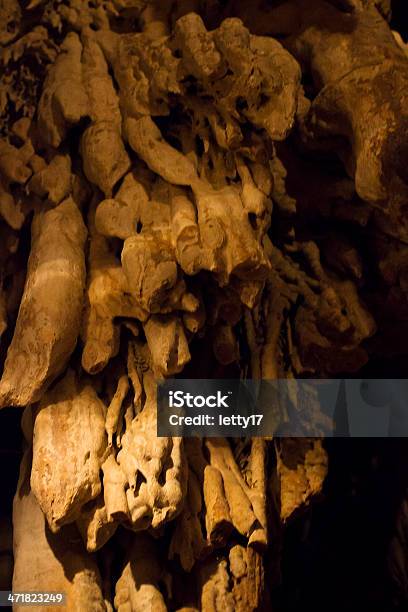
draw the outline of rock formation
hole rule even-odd
[[[407,104],[408,54],[387,23],[387,4],[368,0],[286,0],[282,2],[113,0],[34,0],[25,6],[14,0],[0,0],[0,342],[2,365],[0,407],[24,407],[25,452],[13,509],[14,551],[13,590],[65,591],[68,610],[170,611],[268,610],[269,584],[278,577],[279,546],[286,524],[320,496],[328,468],[327,452],[321,439],[189,439],[156,437],[156,381],[185,372],[187,377],[271,379],[356,374],[377,354],[398,352],[408,337],[408,230],[406,221],[408,128]],[[11,565],[0,547],[0,563]]]

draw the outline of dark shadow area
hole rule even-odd
[[[12,545],[12,529],[11,522],[13,497],[16,489],[19,472],[19,467],[22,455],[21,449],[22,441],[22,436],[20,426],[20,422],[22,410],[10,408],[0,411],[0,459],[1,463],[0,478],[0,590],[10,590],[13,566]]]
[[[399,595],[394,576],[387,568],[393,554],[390,544],[395,528],[396,516],[408,484],[408,475],[405,468],[408,458],[408,439],[331,439],[326,442],[329,458],[329,474],[325,484],[323,500],[288,525],[283,542],[282,585],[273,591],[273,600],[278,611],[287,612],[303,609],[308,610],[337,612],[406,610],[406,602],[398,604]]]

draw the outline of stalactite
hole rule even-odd
[[[0,407],[22,407],[26,447],[13,509],[14,591],[65,591],[68,610],[148,610],[256,611],[268,606],[270,555],[280,556],[276,544],[288,524],[319,499],[330,464],[322,439],[187,439],[157,436],[157,381],[177,376],[263,379],[324,378],[358,372],[387,346],[387,329],[408,339],[406,219],[407,173],[403,159],[407,149],[406,85],[408,72],[406,45],[383,19],[390,13],[387,3],[368,0],[287,0],[283,2],[151,1],[35,0],[26,6],[9,0],[0,3],[0,343],[2,364]],[[10,573],[10,546],[0,545],[0,570]],[[400,543],[394,542],[394,568],[401,574]],[[0,534],[7,533],[8,523],[0,523]]]

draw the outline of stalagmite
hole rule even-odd
[[[235,545],[230,550],[227,558],[221,559],[214,558],[200,568],[199,577],[199,582],[201,586],[201,610],[207,612],[227,610],[231,612],[236,609],[242,612],[249,609],[256,610],[261,602],[262,585],[264,578],[261,557],[250,548],[246,549],[239,545]]]
[[[135,417],[121,439],[121,448],[117,457],[117,462],[125,474],[127,486],[126,494],[130,516],[130,526],[136,530],[145,529],[150,525],[155,529],[179,514],[183,506],[187,483],[186,462],[182,439],[178,438],[156,438],[156,391],[155,384],[151,371],[146,370],[143,375],[143,384],[146,395],[146,400],[142,409]]]
[[[297,509],[310,502],[313,496],[320,493],[327,471],[327,456],[320,440],[312,440],[306,439],[299,442],[298,440],[284,439],[278,447],[277,452],[278,460],[277,471],[279,480],[280,498],[280,513],[282,520],[286,521]]]
[[[252,505],[248,488],[245,483],[234,460],[231,450],[226,441],[209,439],[205,442],[210,453],[210,460],[212,465],[221,473],[232,522],[234,526],[241,535],[250,537],[255,529],[262,527]]]
[[[91,609],[100,612],[106,612],[106,606],[102,594],[100,573],[95,559],[86,552],[75,527],[64,528],[57,535],[50,532],[44,515],[30,487],[31,450],[27,449],[22,460],[19,481],[13,504],[13,549],[14,559],[13,590],[23,592],[52,592],[64,596],[66,609],[71,610]],[[32,426],[30,412],[25,415],[25,434],[29,433]],[[38,606],[42,609],[59,610],[61,605],[54,605]],[[24,610],[24,604],[12,606],[17,610]],[[30,519],[27,523],[27,515]]]
[[[83,81],[81,65],[82,45],[77,34],[70,31],[61,47],[61,52],[48,74],[38,108],[38,125],[42,140],[47,144],[57,148],[65,138],[70,127],[88,115],[89,111],[89,103]]]
[[[91,386],[79,386],[72,371],[69,371],[65,378],[44,396],[35,412],[33,443],[33,462],[31,478],[31,487],[52,531],[57,531],[60,526],[71,522],[78,518],[84,505],[98,496],[102,489],[100,478],[100,469],[106,452],[107,444],[105,429],[105,407]],[[61,458],[61,448],[65,449]],[[67,460],[70,467],[67,471]],[[82,433],[85,429],[86,435]]]
[[[147,316],[130,295],[126,279],[123,270],[105,238],[97,232],[94,226],[94,218],[92,212],[89,257],[89,268],[86,307],[83,324],[82,335],[84,346],[82,357],[82,364],[85,370],[91,373],[96,373],[103,369],[111,358],[116,355],[119,348],[119,329],[114,317],[134,317],[143,320]]]
[[[178,554],[182,568],[189,573],[193,567],[196,560],[200,558],[207,547],[201,528],[199,517],[202,509],[202,502],[199,482],[193,471],[189,470],[187,493],[184,507],[180,515],[177,520],[171,543],[169,549],[169,558],[172,559]]]
[[[167,612],[167,607],[162,594],[157,586],[161,576],[161,569],[156,556],[154,541],[146,535],[137,535],[135,539],[129,558],[116,585],[115,606],[118,611],[123,612],[130,609],[135,612]]]
[[[215,545],[223,544],[226,540],[233,527],[229,506],[225,495],[224,484],[221,472],[215,467],[208,465],[204,471],[204,479],[203,490],[206,508],[206,527],[207,537],[210,542]]]
[[[69,358],[75,347],[81,319],[85,274],[84,255],[83,251],[86,232],[80,213],[74,201],[70,197],[55,209],[39,213],[35,216],[32,227],[32,242],[25,286],[12,342],[8,350],[4,371],[0,384],[0,406],[15,405],[23,406],[38,400],[51,382],[65,367]]]

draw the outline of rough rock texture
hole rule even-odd
[[[66,594],[66,610],[88,610],[106,611],[106,606],[103,598],[100,573],[95,559],[86,553],[75,529],[68,528],[55,535],[50,531],[45,517],[30,486],[31,451],[28,447],[23,458],[20,471],[20,477],[13,505],[14,559],[13,588],[20,591],[49,591]],[[29,434],[32,427],[32,417],[30,407],[25,415],[25,433]],[[18,610],[24,609],[24,605],[17,605],[12,608]],[[60,606],[46,606],[53,610],[59,610]]]
[[[78,389],[73,371],[69,371],[65,378],[50,391],[43,396],[36,411],[33,436],[33,462],[30,482],[33,493],[46,517],[51,530],[56,531],[63,524],[72,522],[79,516],[83,506],[98,496],[101,491],[100,472],[107,446],[105,427],[105,406],[90,385]]]
[[[70,197],[57,207],[46,212],[39,212],[33,220],[30,258],[28,262],[26,281],[12,341],[8,350],[2,378],[0,382],[0,406],[14,405],[23,406],[39,400],[42,394],[57,375],[61,373],[75,347],[80,325],[85,277],[85,269],[83,248],[86,236],[86,231],[80,214],[74,201]]]
[[[14,590],[65,591],[69,610],[159,611],[163,610],[243,611],[270,609],[270,587],[279,580],[280,544],[288,525],[320,498],[330,463],[322,439],[189,439],[156,437],[156,384],[165,377],[282,379],[355,375],[380,354],[405,354],[408,337],[408,231],[406,222],[408,127],[407,103],[408,57],[403,39],[388,26],[390,3],[371,0],[198,1],[35,0],[25,6],[13,0],[0,0],[0,407],[26,406],[23,424],[28,446],[14,503]],[[0,549],[0,565],[10,574],[10,546]],[[403,572],[399,541],[395,542],[395,566]]]

